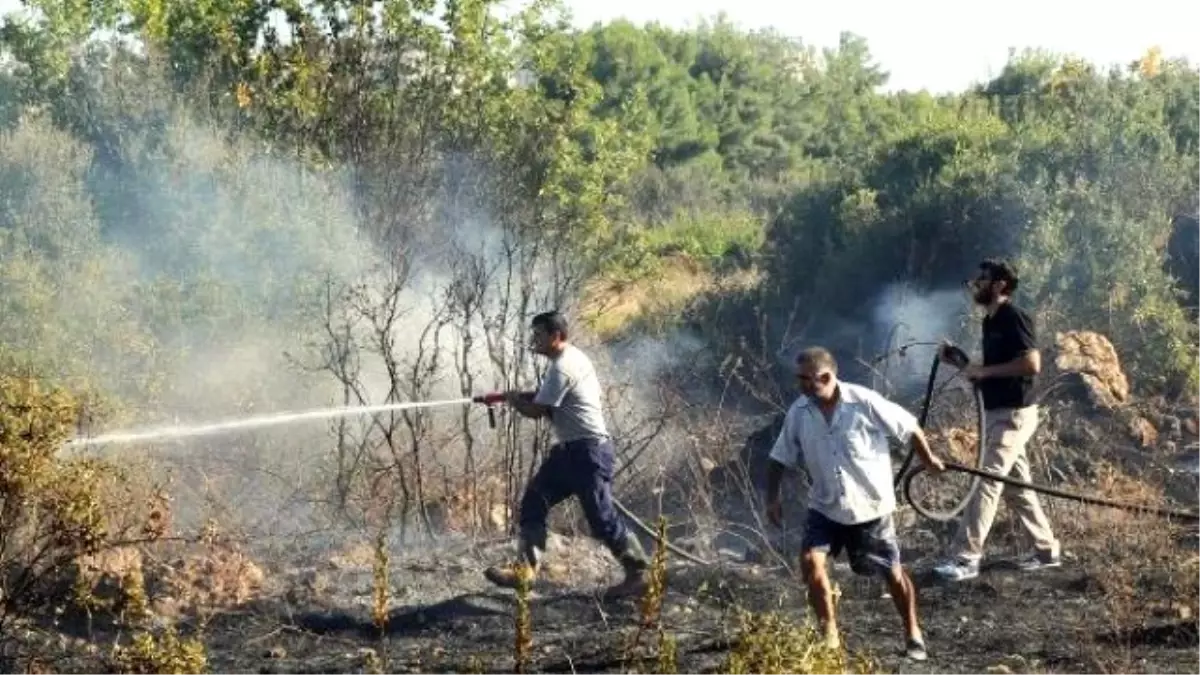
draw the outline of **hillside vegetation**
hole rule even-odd
[[[376,585],[388,587],[388,535],[510,532],[512,506],[549,440],[546,428],[506,416],[491,430],[481,409],[449,408],[340,419],[312,427],[165,443],[141,442],[101,460],[57,453],[71,435],[318,406],[455,398],[494,389],[529,388],[542,365],[528,353],[524,329],[537,310],[564,308],[605,372],[625,491],[695,495],[696,466],[723,462],[743,444],[744,430],[714,412],[718,404],[769,413],[792,395],[784,362],[799,342],[822,342],[854,356],[895,346],[893,320],[903,315],[913,331],[963,337],[961,284],[984,256],[1008,256],[1022,272],[1019,300],[1036,312],[1046,344],[1060,331],[1092,331],[1111,340],[1137,400],[1192,405],[1200,380],[1197,322],[1200,299],[1200,71],[1151,48],[1113,69],[1034,49],[1014,53],[999,77],[952,95],[885,91],[887,72],[856,35],[827,50],[772,31],[748,31],[719,16],[693,29],[615,22],[575,29],[552,0],[514,7],[491,0],[352,2],[345,0],[29,0],[0,25],[0,464],[0,632],[26,620],[83,578],[83,560],[174,536],[211,547],[240,540],[276,554],[320,528],[321,547],[375,541]],[[203,667],[203,648],[144,632],[106,668],[149,671]],[[118,573],[117,623],[146,627],[140,561],[137,574]],[[917,311],[890,311],[898,297],[918,298]],[[180,562],[170,574],[212,577]],[[390,596],[382,591],[375,612],[383,624]]]

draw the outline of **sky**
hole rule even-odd
[[[1037,47],[1075,55],[1100,65],[1123,64],[1140,57],[1150,46],[1159,46],[1166,57],[1183,56],[1200,65],[1200,3],[1195,0],[1169,0],[1145,5],[1074,0],[1008,0],[1004,3],[934,0],[567,0],[577,22],[584,25],[623,16],[637,23],[656,21],[675,26],[694,25],[699,18],[712,17],[723,10],[732,21],[746,28],[772,27],[816,47],[835,46],[843,30],[863,36],[876,60],[890,75],[888,89],[929,89],[935,92],[958,91],[999,74],[1008,58],[1009,48]]]
[[[1014,0],[976,4],[946,0],[608,0],[565,0],[579,26],[624,17],[638,23],[654,21],[681,28],[724,11],[730,20],[746,29],[770,27],[817,47],[836,46],[840,32],[848,31],[865,37],[874,57],[890,75],[888,89],[929,89],[935,92],[958,91],[999,74],[1011,48],[1037,47],[1077,56],[1100,65],[1123,64],[1140,57],[1149,47],[1159,46],[1166,57],[1183,56],[1200,65],[1200,3],[1195,0],[1170,0],[1143,5],[1075,0]],[[0,15],[19,7],[19,0],[0,0]]]

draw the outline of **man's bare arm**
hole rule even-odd
[[[549,416],[552,410],[550,406],[539,404],[533,402],[534,394],[530,392],[509,392],[506,398],[509,405],[515,409],[519,413],[527,418],[536,419]]]
[[[938,458],[933,453],[926,436],[922,430],[919,428],[912,433],[910,440],[910,446],[919,457],[926,468],[934,472],[939,472],[945,469],[944,463]]]
[[[785,465],[773,459],[768,459],[767,466],[766,503],[770,504],[778,501],[783,477],[786,470]]]

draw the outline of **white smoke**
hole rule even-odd
[[[871,309],[870,329],[886,358],[874,365],[877,371],[875,384],[881,391],[908,392],[924,385],[939,342],[948,340],[961,345],[967,333],[972,310],[965,290],[953,290],[919,291],[907,283],[902,282],[887,286],[876,297]],[[898,349],[911,344],[900,354]]]

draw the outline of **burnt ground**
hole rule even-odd
[[[840,588],[839,623],[847,649],[874,657],[879,672],[1200,672],[1198,635],[1200,554],[1195,524],[1168,529],[1159,520],[1052,500],[1042,502],[1064,545],[1063,567],[1023,574],[1010,563],[1020,549],[1003,505],[989,539],[989,559],[979,579],[952,585],[935,582],[929,573],[950,531],[949,526],[915,519],[909,506],[902,507],[898,523],[905,558],[919,591],[919,610],[930,653],[927,663],[910,663],[901,656],[901,624],[880,580],[855,577],[842,560],[835,563],[831,575]],[[203,639],[210,672],[512,672],[516,599],[511,591],[491,587],[481,575],[486,565],[510,561],[516,547],[507,541],[475,543],[447,534],[431,542],[389,543],[390,613],[383,635],[372,622],[373,586],[371,532],[247,538],[240,547],[261,569],[261,581],[220,583],[204,577],[224,574],[220,565],[202,568],[195,582],[216,598],[218,587],[255,590],[214,612],[198,633],[194,613],[178,619],[184,633]],[[686,504],[678,504],[694,527],[671,536],[715,565],[700,566],[671,555],[662,622],[678,643],[678,672],[720,672],[736,634],[735,609],[781,612],[803,622],[806,612],[802,586],[781,565],[750,562],[758,557],[726,532],[720,536]],[[599,591],[619,578],[618,568],[598,544],[584,537],[555,537],[531,602],[533,641],[531,670],[545,672],[629,672],[654,668],[629,662],[627,645],[640,617],[637,600],[601,601]],[[1095,439],[1116,437],[1077,423],[1063,430],[1049,424],[1035,460],[1039,483],[1070,482],[1084,490],[1139,504],[1154,495],[1150,485],[1184,508],[1197,508],[1196,474],[1180,468],[1173,448],[1149,449]],[[0,668],[8,672],[36,668],[43,672],[111,672],[108,656],[115,642],[128,643],[130,631],[99,620],[89,623],[63,612],[0,636]],[[723,505],[723,516],[751,525],[743,508]],[[1116,465],[1127,479],[1094,470],[1098,458]],[[797,533],[773,538],[774,544],[794,553]],[[1062,439],[1067,430],[1083,438],[1075,448]],[[939,478],[940,489],[952,495],[951,478]],[[654,512],[649,503],[630,504],[639,513]],[[786,502],[799,508],[803,496],[794,493]]]
[[[870,651],[885,672],[984,672],[1001,664],[1016,672],[1032,670],[1091,672],[1114,666],[1154,672],[1195,672],[1197,668],[1196,621],[1163,620],[1133,634],[1113,635],[1114,627],[1089,590],[1094,582],[1077,563],[1037,573],[1023,573],[995,563],[979,579],[952,586],[937,584],[917,568],[922,613],[931,659],[923,664],[906,662],[897,652],[902,646],[899,621],[879,581],[855,579],[843,564],[833,570],[843,592],[839,610],[847,649]],[[514,593],[487,587],[476,565],[408,565],[407,574],[429,576],[412,584],[410,596],[441,590],[437,597],[399,599],[403,605],[392,612],[384,641],[369,620],[369,609],[294,613],[278,603],[266,602],[214,625],[209,647],[214,671],[335,672],[362,668],[361,647],[377,648],[391,671],[432,672],[494,672],[512,669]],[[733,563],[715,569],[680,563],[669,571],[664,623],[677,636],[680,672],[720,672],[731,634],[733,605],[759,611],[782,610],[803,616],[804,595],[785,570]],[[604,586],[596,581],[586,587],[544,582],[530,603],[535,642],[532,668],[545,672],[611,672],[625,670],[626,643],[639,615],[636,600],[602,602],[595,592]],[[349,581],[366,605],[370,590],[369,572]],[[257,649],[238,648],[244,639],[257,639]],[[282,658],[264,659],[273,647]]]
[[[480,573],[486,564],[504,560],[514,550],[508,545],[474,546],[461,541],[428,553],[395,554],[391,562],[392,610],[383,636],[371,621],[372,573],[369,549],[364,543],[315,567],[268,566],[262,596],[212,617],[203,630],[210,672],[364,672],[381,667],[385,672],[512,672],[514,593],[489,586]],[[1104,580],[1096,577],[1095,566],[1069,553],[1064,567],[1025,574],[996,556],[978,579],[954,585],[934,583],[926,571],[933,561],[932,543],[906,550],[920,594],[920,609],[930,653],[927,663],[909,663],[901,656],[900,623],[880,581],[854,577],[840,560],[831,573],[843,591],[838,610],[846,648],[874,656],[881,672],[1197,672],[1197,617],[1158,616],[1134,626],[1120,627],[1106,607]],[[600,548],[588,540],[558,538],[551,546],[546,577],[538,582],[531,603],[534,643],[531,669],[544,672],[628,672],[636,668],[622,659],[638,615],[637,600],[600,601],[596,593],[619,573]],[[802,620],[805,600],[799,586],[781,567],[730,561],[702,567],[675,559],[670,564],[663,622],[678,642],[678,672],[720,672],[733,634],[732,608],[787,612]],[[40,651],[39,664],[56,672],[104,672],[103,656],[117,637],[116,630],[61,620],[53,632],[25,646]]]

